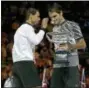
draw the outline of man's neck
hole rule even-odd
[[[26,19],[26,23],[30,24],[31,26],[32,24],[32,22],[27,20]]]
[[[65,20],[66,19],[62,18],[59,24],[58,25],[58,26],[63,24],[65,21]]]
[[[26,23],[34,27],[36,26],[30,21],[26,20]]]
[[[62,19],[60,23],[61,24],[66,20],[63,18]]]

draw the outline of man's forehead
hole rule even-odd
[[[39,15],[40,15],[39,11],[37,11],[36,14]]]
[[[40,14],[38,10],[36,13],[39,14]]]
[[[54,16],[58,14],[57,12],[49,12],[49,16],[53,17]]]

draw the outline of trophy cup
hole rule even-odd
[[[66,62],[69,63],[68,60],[68,56],[70,52],[68,48],[68,50],[66,49],[61,49],[60,46],[61,45],[65,44],[68,45],[68,43],[70,43],[69,39],[70,41],[69,37],[70,38],[68,33],[64,33],[54,32],[48,32],[47,34],[46,32],[46,37],[50,43],[51,42],[54,43],[55,51],[56,61],[64,63]],[[67,46],[67,47],[68,47],[69,46]]]

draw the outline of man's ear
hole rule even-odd
[[[32,14],[30,14],[29,18],[32,19]]]
[[[60,14],[63,15],[63,12],[61,10]]]

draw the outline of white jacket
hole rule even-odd
[[[40,43],[44,36],[45,32],[42,30],[40,30],[37,34],[33,31],[35,30],[31,25],[27,24],[22,24],[17,30],[14,36],[14,43],[12,51],[13,62],[15,62],[24,60],[27,61],[25,60],[29,60],[33,61],[34,55],[33,54],[35,49],[35,45],[38,45]]]

